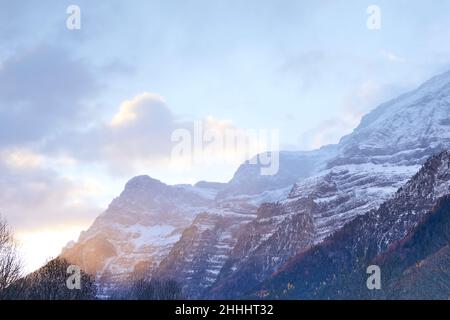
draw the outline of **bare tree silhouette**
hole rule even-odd
[[[15,241],[11,230],[7,224],[5,220],[0,217],[0,300],[4,299],[7,294],[7,288],[21,277],[22,273],[22,264],[17,252],[17,246]]]

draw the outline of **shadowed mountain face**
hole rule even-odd
[[[450,128],[448,119],[450,112],[450,73],[432,79],[414,91],[382,105],[364,117],[353,133],[341,139],[339,144],[331,148],[333,156],[325,160],[325,166],[309,177],[299,179],[290,192],[287,198],[278,202],[271,214],[275,217],[268,227],[256,228],[258,217],[243,234],[252,241],[251,245],[245,243],[245,239],[238,239],[239,246],[231,256],[208,295],[217,298],[235,298],[243,294],[275,272],[290,258],[319,243],[357,217],[377,208],[386,201],[419,170],[421,164],[436,153],[450,148]],[[257,233],[264,233],[265,237],[259,237]],[[248,248],[244,253],[241,248]],[[294,230],[290,227],[296,223]]]
[[[416,175],[389,200],[382,204],[379,208],[355,219],[317,246],[293,258],[279,271],[265,282],[255,294],[260,297],[290,299],[352,299],[382,297],[391,298],[413,295],[418,292],[416,287],[412,292],[407,289],[408,285],[414,285],[415,278],[414,273],[421,273],[420,267],[421,259],[429,268],[441,266],[447,258],[448,248],[448,240],[449,198],[444,196],[450,194],[450,152],[446,151],[430,159]],[[377,291],[368,290],[366,284],[367,277],[366,268],[373,264],[379,265],[386,284],[385,290]],[[443,196],[445,200],[439,201]],[[436,209],[432,208],[437,204]]]
[[[238,214],[231,211],[224,211],[220,214],[199,214],[189,228],[185,229],[181,238],[173,247],[168,256],[162,261],[154,275],[156,278],[171,278],[184,285],[184,293],[191,298],[200,298],[204,292],[215,280],[229,254],[229,252],[236,244],[236,239],[238,239],[243,226],[251,221],[255,215]]]
[[[448,300],[450,296],[450,196],[445,196],[439,200],[437,205],[426,217],[423,222],[404,239],[395,243],[383,254],[374,259],[373,263],[381,267],[383,277],[384,289],[373,293],[370,297],[379,298],[408,299],[443,299]]]
[[[392,209],[386,207],[401,194],[403,189],[396,193],[420,168],[428,158],[450,147],[450,73],[433,78],[416,90],[380,106],[364,117],[353,133],[341,139],[339,144],[308,152],[280,152],[280,171],[275,176],[261,176],[260,165],[242,164],[228,184],[201,182],[194,186],[184,185],[169,186],[148,177],[136,177],[127,184],[124,191],[78,240],[64,249],[62,256],[95,274],[105,285],[117,281],[124,281],[139,274],[164,278],[176,278],[189,298],[237,298],[253,291],[280,269],[287,270],[286,263],[293,257],[319,250],[344,234],[370,233],[374,236],[359,246],[354,245],[356,238],[337,244],[342,251],[345,270],[359,270],[366,265],[355,265],[354,258],[372,259],[385,250],[388,245],[406,235],[432,207],[438,197],[446,194],[445,176],[438,181],[421,179],[409,201],[394,212],[402,218],[399,225],[387,217],[380,222],[371,215]],[[326,289],[316,288],[312,278],[304,289],[312,288],[312,293],[297,292],[299,297],[327,297]],[[324,276],[337,266],[325,258],[319,260],[323,265]],[[338,277],[334,281],[344,281]]]

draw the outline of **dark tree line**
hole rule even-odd
[[[68,271],[70,264],[65,260],[56,258],[50,261],[43,267],[32,273],[23,277],[22,268],[22,264],[18,254],[17,247],[12,231],[4,220],[0,219],[0,300],[86,300],[95,299],[96,295],[96,287],[93,278],[89,275],[80,270],[80,289],[68,289],[67,280],[71,275]]]
[[[97,289],[93,277],[81,271],[80,274],[80,288],[71,288],[67,285],[67,281],[71,274],[67,272],[69,269],[70,263],[63,259],[56,258],[50,261],[44,266],[31,274],[16,281],[6,289],[7,299],[32,300],[91,300],[96,299]]]
[[[169,279],[160,280],[162,279],[147,279],[143,278],[132,282],[132,284],[119,289],[114,290],[110,296],[110,299],[115,300],[178,300],[183,299],[182,288],[177,281]]]

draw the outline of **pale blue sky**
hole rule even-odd
[[[30,234],[37,230],[62,230],[69,225],[72,233],[89,224],[133,175],[148,174],[169,183],[194,182],[201,179],[228,181],[237,165],[225,165],[213,170],[196,167],[174,170],[166,166],[162,155],[171,147],[164,144],[167,132],[191,122],[211,116],[218,121],[231,121],[235,127],[251,129],[280,129],[282,149],[309,149],[336,142],[358,124],[360,117],[380,103],[414,87],[434,75],[450,69],[450,1],[343,1],[206,0],[202,1],[0,1],[0,187],[7,191],[0,198],[0,212],[31,242]],[[125,100],[146,106],[135,126],[128,130],[114,130],[107,126]],[[70,31],[66,27],[66,9],[71,3],[81,7],[81,30]],[[369,30],[366,25],[368,5],[379,5],[381,12],[381,30]],[[150,93],[144,102],[138,102],[143,93]],[[143,151],[128,148],[131,142]],[[68,241],[68,231],[60,238]]]
[[[10,55],[44,43],[68,50],[70,54],[85,60],[99,82],[104,85],[92,102],[103,116],[114,113],[119,103],[142,92],[155,92],[164,97],[172,111],[177,115],[195,118],[211,115],[221,119],[230,119],[239,126],[255,128],[283,127],[282,141],[288,145],[302,143],[302,134],[315,128],[327,118],[340,117],[344,107],[351,104],[365,84],[373,88],[366,102],[356,101],[359,109],[370,109],[378,102],[413,86],[432,75],[447,69],[450,44],[447,40],[449,29],[448,14],[450,6],[447,1],[363,1],[265,1],[135,1],[131,4],[121,1],[76,1],[82,10],[82,30],[71,32],[65,29],[65,8],[74,1],[43,1],[39,6],[33,1],[5,2],[2,21],[6,21],[14,37],[1,42],[2,52]],[[369,31],[366,26],[368,4],[378,4],[382,13],[382,28],[378,31]],[[399,59],[392,61],[390,55]]]

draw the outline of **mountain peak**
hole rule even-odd
[[[450,71],[431,79],[418,88],[395,99],[389,101],[381,105],[362,118],[361,123],[352,133],[342,138],[339,144],[339,155],[329,166],[344,164],[353,164],[370,162],[379,164],[384,163],[394,163],[404,165],[415,165],[422,164],[431,154],[435,154],[450,147]]]
[[[141,175],[133,178],[128,181],[125,187],[125,189],[139,189],[145,187],[152,187],[152,186],[156,187],[161,186],[165,186],[165,184],[161,182],[162,181],[149,177],[151,176],[145,175]]]
[[[378,119],[384,115],[388,115],[397,112],[401,109],[410,109],[414,108],[418,110],[421,108],[425,107],[426,103],[434,98],[441,97],[447,94],[448,95],[450,84],[450,70],[444,73],[433,77],[413,90],[405,93],[380,105],[367,114],[363,116],[360,125],[354,130],[356,131],[369,126]],[[428,96],[431,94],[435,94],[437,96]]]
[[[435,90],[447,85],[450,84],[450,70],[435,76],[431,78],[420,86],[417,90]]]

